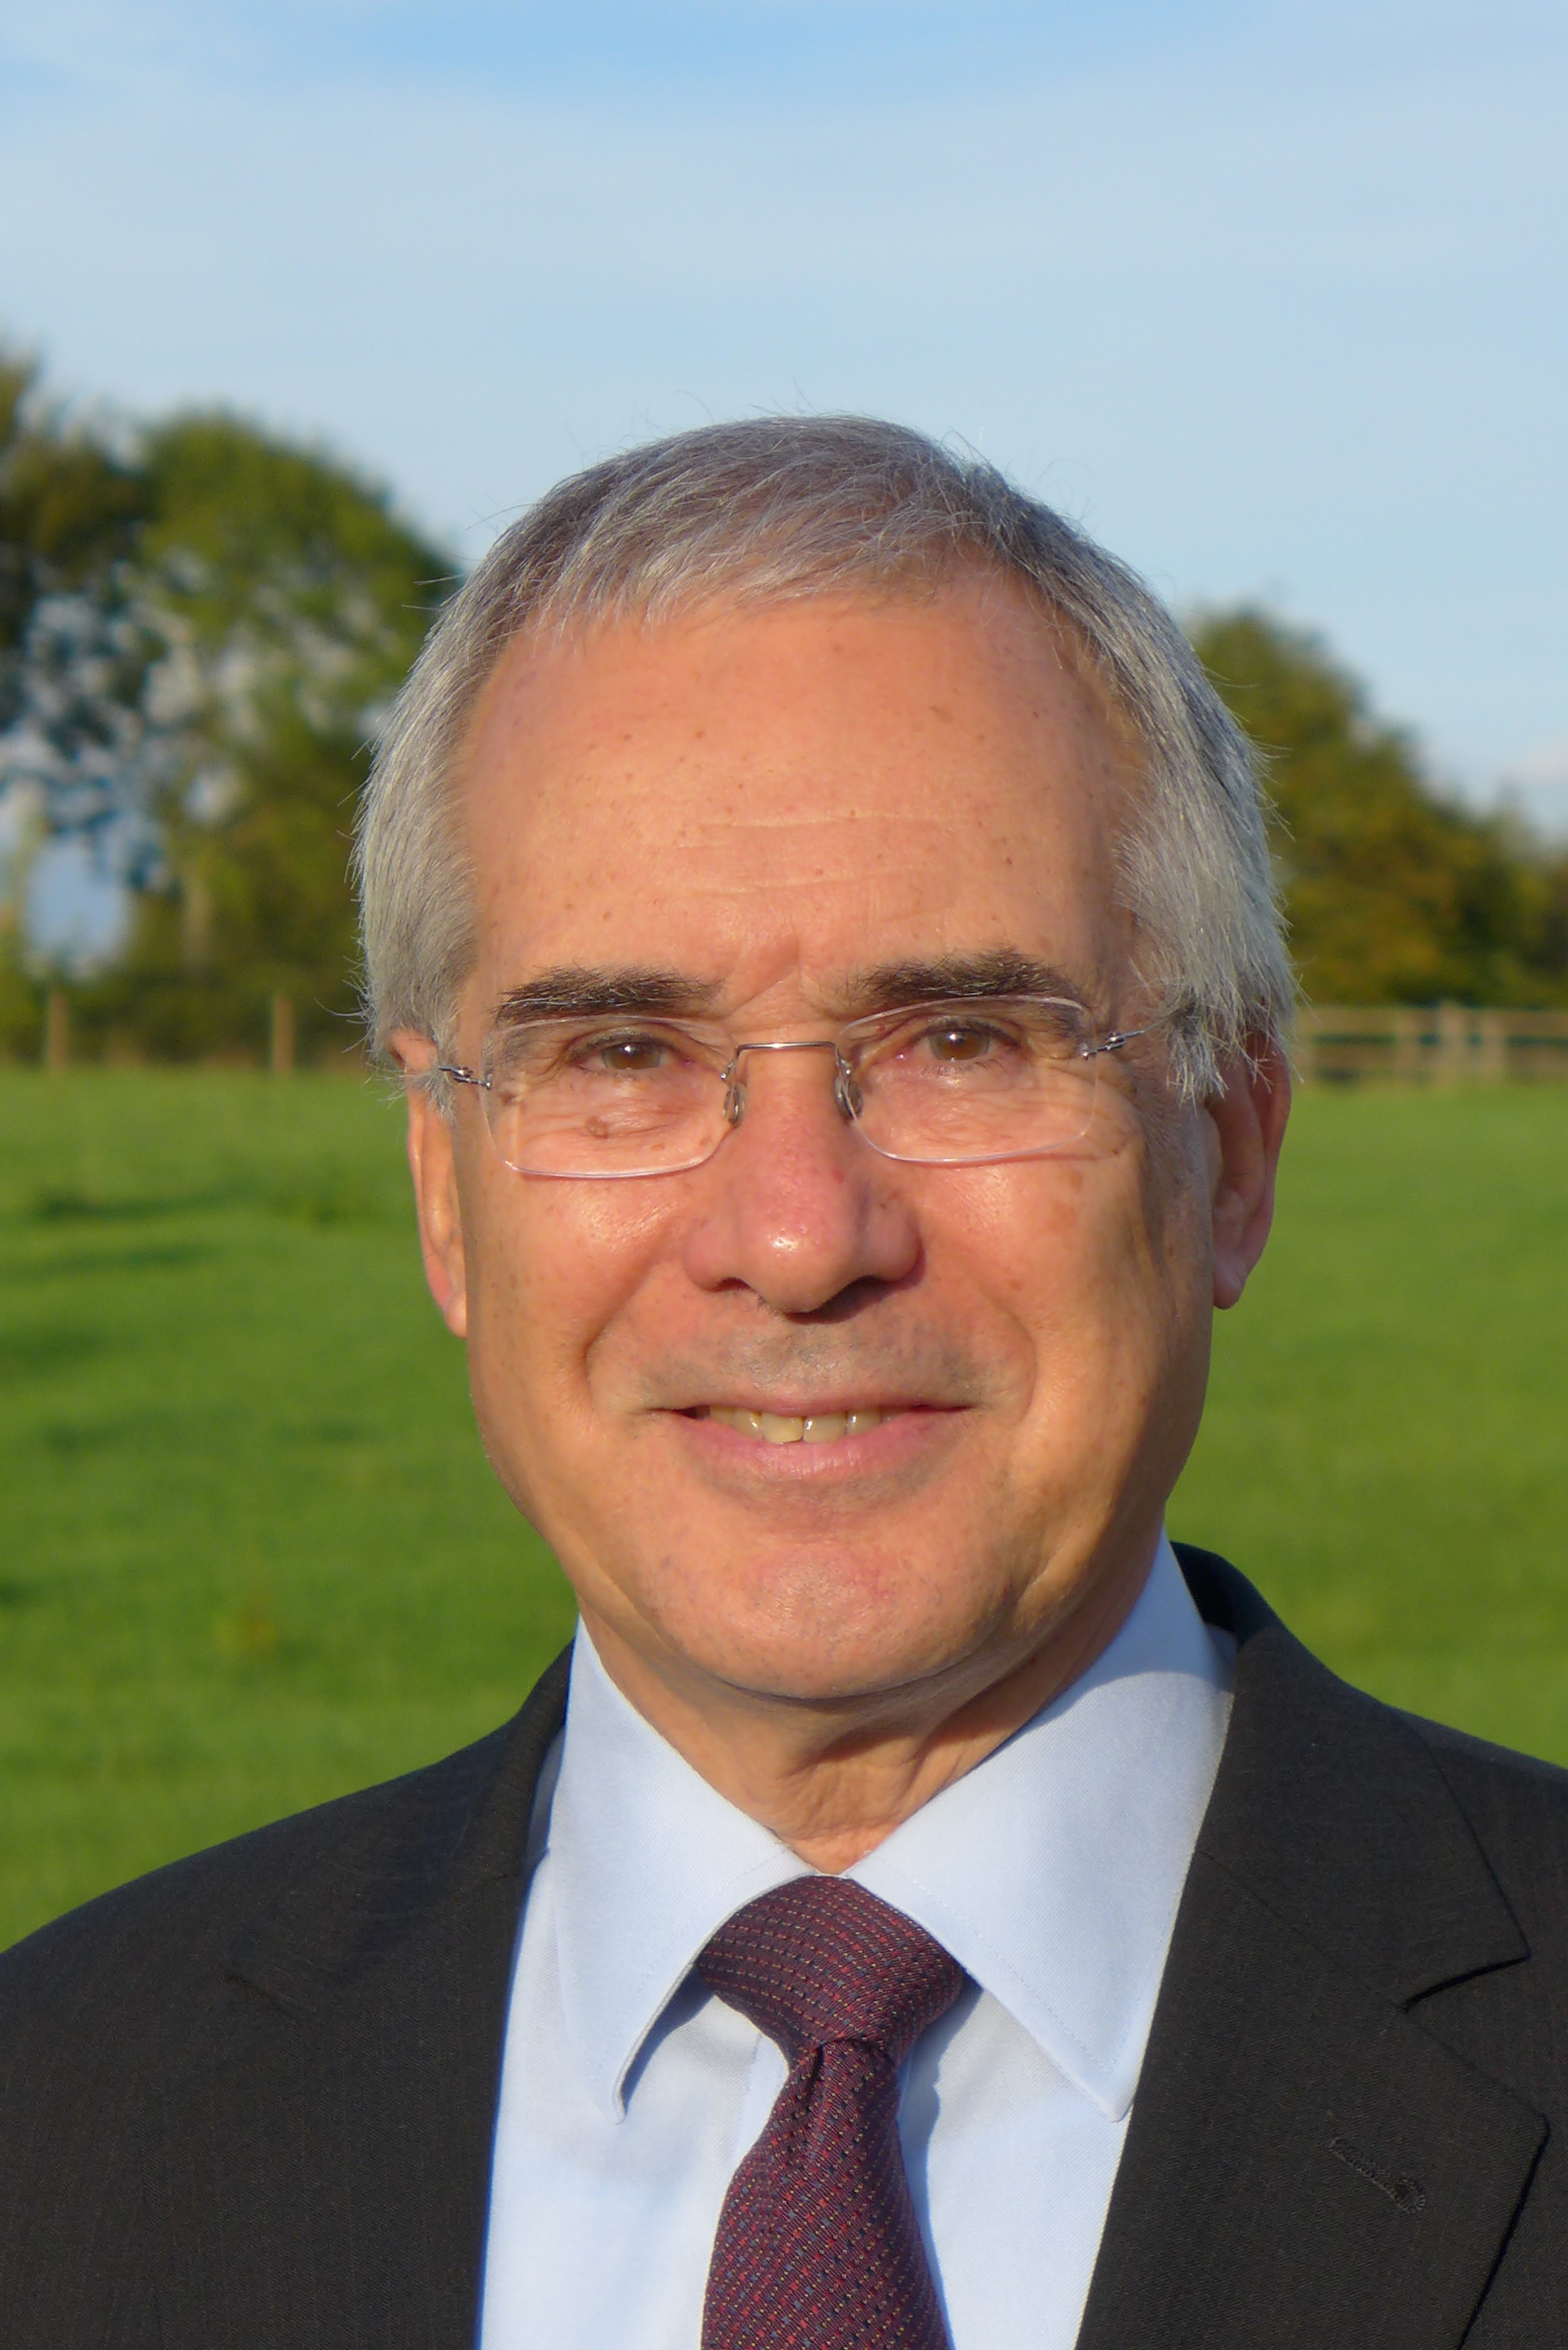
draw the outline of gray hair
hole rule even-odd
[[[1287,1030],[1293,1003],[1252,755],[1170,614],[1131,569],[983,462],[949,451],[910,429],[854,416],[751,420],[687,432],[598,463],[559,484],[500,537],[440,617],[388,719],[359,815],[355,861],[361,901],[367,1019],[378,1050],[400,1027],[447,1045],[473,951],[471,887],[455,788],[460,750],[481,690],[504,649],[525,629],[567,630],[620,618],[656,621],[711,598],[765,603],[835,592],[929,592],[974,568],[1019,581],[1082,654],[1145,751],[1144,791],[1120,847],[1122,899],[1140,925],[1140,973],[1168,1023],[1175,1073],[1189,1097],[1216,1091],[1223,1061]]]

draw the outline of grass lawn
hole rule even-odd
[[[395,1106],[342,1078],[0,1071],[0,1434],[5,1468],[0,1569],[0,1942],[114,1880],[267,1818],[436,1756],[504,1718],[570,1628],[569,1598],[546,1551],[493,1486],[469,1419],[461,1355],[425,1299],[411,1238]],[[1302,1103],[1272,1253],[1241,1309],[1220,1324],[1210,1420],[1173,1509],[1173,1531],[1229,1551],[1334,1666],[1380,1695],[1568,1761],[1568,1088],[1487,1092],[1314,1094]]]

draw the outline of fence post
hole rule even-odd
[[[1568,1007],[1560,1010],[1475,1008],[1449,1002],[1430,1009],[1403,1006],[1306,1006],[1301,1014],[1296,1063],[1304,1077],[1377,1076],[1397,1081],[1449,1086],[1464,1083],[1543,1080],[1568,1082]]]
[[[290,1074],[294,1070],[296,1053],[296,1013],[293,999],[286,993],[275,992],[271,1000],[270,1062],[271,1072],[275,1076]]]
[[[1423,1042],[1424,1016],[1418,1010],[1399,1006],[1392,1013],[1391,1021],[1394,1041],[1391,1073],[1397,1081],[1419,1082],[1425,1077]]]
[[[1438,1047],[1435,1074],[1438,1082],[1446,1085],[1457,1084],[1464,1076],[1469,1039],[1467,1016],[1462,1007],[1455,1003],[1439,1003],[1437,1013]]]
[[[46,1069],[54,1072],[63,1071],[68,1066],[70,1048],[69,1008],[65,991],[52,986],[47,993],[44,1028],[44,1063]]]

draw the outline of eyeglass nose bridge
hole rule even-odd
[[[722,1073],[725,1084],[724,1114],[728,1128],[738,1127],[744,1114],[746,1096],[744,1079],[741,1072],[742,1056],[748,1052],[784,1053],[825,1050],[832,1052],[835,1058],[834,1100],[846,1122],[853,1122],[862,1106],[863,1097],[852,1068],[840,1051],[836,1038],[821,1039],[742,1042],[736,1044],[732,1059]]]

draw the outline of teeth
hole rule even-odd
[[[759,1413],[742,1407],[711,1407],[707,1416],[742,1433],[775,1445],[801,1442],[822,1443],[868,1432],[878,1427],[887,1415],[877,1408],[801,1416]]]

